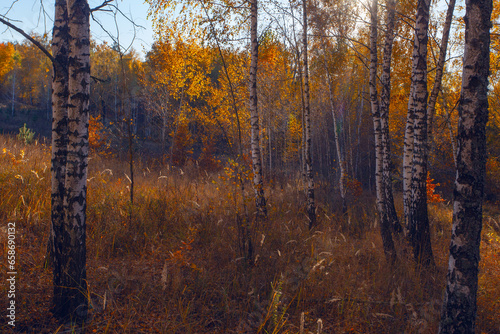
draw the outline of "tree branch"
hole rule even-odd
[[[52,62],[52,63],[56,62],[55,58],[50,53],[47,49],[32,37],[22,30],[1,17],[0,18],[0,23],[2,23],[6,25],[22,35],[40,49]]]
[[[90,10],[91,12],[92,13],[96,11],[98,11],[105,7],[109,4],[115,0],[105,0],[102,4],[94,8],[93,8]],[[112,11],[110,10],[103,10],[106,11]]]

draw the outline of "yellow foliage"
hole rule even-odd
[[[171,160],[173,165],[182,167],[187,161],[193,153],[192,146],[194,142],[193,138],[189,130],[187,120],[181,120],[177,127],[176,131],[172,132],[171,136],[173,139],[173,143]]]
[[[7,73],[11,71],[14,65],[14,61],[13,57],[15,52],[14,47],[12,43],[0,43],[0,79],[4,77]]]
[[[106,150],[109,146],[108,139],[109,141],[108,135],[106,131],[104,126],[101,121],[101,116],[94,117],[90,115],[89,120],[89,147],[92,152],[98,152],[104,154]]]
[[[481,256],[478,289],[478,321],[485,332],[494,333],[498,331],[498,314],[500,314],[500,300],[498,297],[500,293],[500,238],[497,231],[487,227],[482,239],[481,246]],[[491,217],[490,222],[496,223]]]
[[[285,157],[287,160],[298,161],[300,154],[300,150],[302,139],[302,124],[299,120],[297,116],[290,114],[288,124],[287,142]]]

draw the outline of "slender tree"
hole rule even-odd
[[[310,111],[309,75],[308,60],[308,39],[307,32],[308,28],[307,11],[307,0],[303,0],[303,33],[302,37],[303,53],[304,101],[304,109],[303,113],[304,117],[304,157],[306,180],[307,213],[309,220],[309,228],[316,226],[316,210],[315,205],[314,182],[312,159],[312,149]]]
[[[339,131],[337,125],[337,119],[335,113],[334,94],[331,80],[332,81],[329,69],[326,60],[326,49],[323,44],[323,58],[324,66],[327,76],[327,80],[329,91],[329,99],[331,110],[333,122],[334,138],[337,155],[337,158],[339,162],[340,176],[339,185],[340,193],[342,201],[342,211],[343,213],[347,212],[346,185],[345,184],[347,177],[346,164],[342,154],[339,135]]]
[[[430,237],[429,223],[427,207],[427,194],[426,189],[428,153],[427,136],[427,100],[428,96],[427,85],[427,51],[429,16],[430,0],[419,0],[417,8],[412,65],[411,83],[406,130],[405,135],[403,170],[404,184],[403,193],[404,197],[405,217],[407,223],[408,237],[412,245],[414,256],[417,262],[427,265],[434,263]]]
[[[391,158],[391,151],[389,131],[389,110],[391,90],[391,70],[392,52],[394,37],[396,2],[395,0],[387,0],[387,18],[385,40],[384,44],[381,81],[380,112],[380,120],[381,142],[383,158],[383,184],[385,195],[385,203],[387,218],[391,226],[393,231],[398,233],[402,231],[395,207],[393,194],[391,169],[392,165]]]
[[[370,97],[371,106],[374,128],[376,160],[375,172],[376,188],[376,200],[384,252],[388,261],[394,262],[396,258],[394,243],[392,238],[391,229],[387,214],[385,186],[383,176],[383,165],[384,161],[383,156],[384,151],[383,147],[380,111],[377,88],[377,66],[378,58],[377,54],[378,22],[378,0],[373,0],[370,12],[371,21],[370,28],[370,54],[369,75]]]
[[[485,168],[487,156],[486,147],[486,125],[488,118],[488,90],[490,31],[491,26],[492,0],[467,0],[465,18],[465,45],[463,63],[461,94],[458,107],[459,117],[457,139],[457,170],[455,182],[453,222],[446,290],[443,304],[439,333],[475,333],[476,304],[478,283],[480,237],[482,226],[482,204],[484,193]]]
[[[432,141],[432,134],[433,120],[435,112],[435,107],[439,93],[441,89],[442,78],[444,73],[444,66],[446,58],[449,37],[456,0],[449,0],[448,6],[445,20],[440,48],[439,56],[435,71],[436,71],[434,83],[433,88],[429,97],[428,106],[427,108],[428,120],[427,119],[428,125],[427,126],[429,143],[433,142]]]
[[[258,12],[258,5],[257,0],[251,0],[250,5],[250,18],[251,24],[250,28],[251,42],[251,54],[249,92],[249,103],[251,127],[251,150],[252,156],[253,178],[256,205],[257,209],[257,213],[260,218],[267,216],[266,199],[265,201],[262,176],[262,161],[260,147],[260,138],[259,117],[258,108],[257,85],[258,53],[258,45],[257,26],[258,20],[257,16]]]

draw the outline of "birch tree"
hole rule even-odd
[[[459,117],[457,135],[457,169],[454,190],[454,205],[453,222],[447,278],[447,282],[443,304],[439,333],[475,333],[476,304],[478,283],[480,237],[482,226],[482,204],[484,193],[485,168],[487,156],[486,147],[486,124],[488,120],[488,85],[492,0],[467,0],[465,18],[465,45],[463,63],[461,94],[458,106]]]
[[[89,148],[88,139],[88,128],[90,81],[90,41],[89,20],[90,10],[86,0],[68,0],[67,5],[69,36],[68,69],[68,97],[67,108],[68,112],[67,133],[68,140],[63,203],[64,211],[64,225],[60,232],[56,230],[54,240],[58,241],[54,248],[54,315],[62,320],[82,321],[86,319],[88,306],[86,276],[86,203],[88,152]]]
[[[434,263],[430,238],[429,223],[427,207],[427,195],[426,188],[428,151],[427,146],[427,100],[428,96],[427,83],[427,51],[429,16],[430,0],[418,0],[414,39],[414,45],[412,59],[412,68],[410,94],[404,146],[403,169],[403,189],[405,217],[408,231],[408,237],[411,243],[415,259],[419,263],[430,265]]]
[[[369,75],[370,99],[374,128],[376,159],[375,173],[376,187],[376,201],[382,240],[385,255],[388,261],[394,261],[396,256],[394,244],[392,237],[390,225],[387,214],[386,197],[383,171],[384,163],[384,155],[382,128],[382,124],[380,114],[380,108],[377,89],[377,66],[378,58],[377,54],[378,24],[378,0],[373,0],[370,12],[371,23],[370,26],[370,52]]]
[[[434,85],[429,98],[427,110],[428,118],[427,123],[428,139],[430,144],[432,141],[432,134],[433,120],[435,112],[435,108],[438,96],[441,89],[441,85],[444,72],[444,66],[446,58],[449,37],[453,16],[456,0],[449,0],[448,6],[445,20],[440,48],[438,61],[436,65],[436,72],[435,76]]]
[[[307,212],[309,223],[309,228],[316,226],[316,211],[315,204],[314,183],[311,146],[312,142],[311,137],[310,103],[309,82],[308,53],[308,39],[307,32],[308,28],[307,13],[307,0],[303,0],[303,33],[302,37],[303,51],[303,57],[304,103],[304,158],[306,182]]]
[[[20,33],[42,51],[52,62],[54,70],[52,102],[53,114],[51,173],[51,236],[49,242],[52,246],[53,282],[54,291],[52,312],[56,318],[63,322],[68,321],[81,323],[86,320],[88,307],[86,277],[86,201],[88,154],[89,147],[88,140],[89,95],[90,91],[90,27],[89,23],[90,9],[86,0],[56,0],[53,33],[52,54],[41,44],[22,30],[0,17],[0,22]]]
[[[249,103],[251,127],[251,148],[253,175],[253,179],[255,195],[255,199],[258,216],[262,218],[267,216],[266,199],[265,201],[262,177],[262,163],[260,147],[260,138],[259,117],[258,108],[257,85],[258,53],[257,19],[258,9],[258,5],[257,0],[251,0],[250,5],[250,14],[251,24],[250,28],[251,42],[251,58],[249,78]]]
[[[398,233],[402,231],[394,204],[393,190],[392,186],[391,159],[391,151],[389,131],[389,110],[391,90],[391,72],[392,52],[394,37],[396,2],[395,0],[387,0],[387,19],[385,40],[384,44],[381,83],[380,110],[380,121],[381,141],[383,160],[382,162],[383,184],[385,195],[385,206],[388,222],[394,231]]]
[[[52,52],[56,61],[53,64],[52,101],[52,147],[51,170],[51,233],[49,242],[51,249],[50,255],[53,268],[54,290],[54,298],[55,314],[63,312],[57,307],[62,308],[63,303],[60,288],[62,284],[61,280],[62,265],[61,258],[64,251],[64,230],[65,226],[64,203],[66,168],[66,164],[68,144],[68,111],[67,111],[69,91],[68,90],[68,64],[69,42],[68,19],[67,4],[66,0],[57,0],[55,3],[55,11],[52,44]]]

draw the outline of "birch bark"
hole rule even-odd
[[[435,78],[434,85],[429,98],[428,105],[428,135],[429,143],[432,143],[432,133],[433,121],[435,113],[435,107],[439,93],[441,89],[442,78],[444,71],[444,66],[446,58],[447,49],[452,20],[456,1],[454,0],[450,0],[448,4],[447,12],[443,29],[443,33],[441,42],[438,62],[436,68],[436,73]]]
[[[68,23],[66,0],[56,0],[52,43],[52,53],[55,60],[53,64],[52,93],[52,146],[51,169],[51,228],[49,240],[49,250],[48,254],[50,265],[54,271],[54,282],[58,281],[58,276],[61,271],[59,261],[63,246],[64,216],[64,207],[65,181],[68,137],[67,130],[68,112],[67,114],[68,94],[68,58],[69,46]]]
[[[445,295],[443,303],[439,333],[475,333],[476,304],[478,283],[480,237],[482,226],[482,203],[484,192],[485,167],[487,158],[486,145],[486,124],[488,120],[488,89],[490,30],[491,26],[492,0],[467,0],[464,20],[466,24],[461,94],[458,107],[459,117],[457,139],[457,170],[455,183],[453,224]]]
[[[68,104],[68,138],[65,185],[64,212],[65,217],[64,228],[62,232],[62,247],[60,257],[60,272],[56,274],[57,278],[54,282],[54,312],[57,318],[80,322],[86,320],[88,307],[86,277],[86,194],[87,190],[88,142],[88,122],[90,83],[90,43],[89,20],[90,9],[86,0],[67,0],[69,36],[69,46],[68,89],[69,93]]]
[[[260,146],[260,133],[258,108],[257,85],[258,53],[257,21],[258,7],[257,0],[251,0],[250,4],[251,8],[251,59],[250,68],[249,101],[251,129],[251,147],[254,189],[257,212],[258,218],[263,218],[267,216],[266,199],[265,201],[262,176],[262,162]]]
[[[394,204],[391,167],[392,167],[391,156],[391,151],[389,129],[389,112],[391,88],[391,72],[392,52],[394,36],[396,0],[387,0],[387,22],[383,56],[381,83],[380,113],[381,142],[383,158],[383,183],[385,194],[385,204],[388,221],[393,231],[398,233],[402,231]]]
[[[315,205],[314,182],[312,160],[312,145],[311,132],[310,109],[309,77],[308,58],[308,39],[307,32],[308,28],[307,13],[307,0],[303,0],[303,33],[302,37],[303,49],[304,95],[304,154],[305,170],[307,186],[306,192],[307,202],[307,213],[309,220],[309,228],[316,226],[316,210]]]
[[[408,119],[407,125],[411,123],[413,131],[413,140],[412,160],[404,160],[404,180],[406,187],[404,191],[404,201],[408,232],[408,237],[412,245],[414,256],[416,261],[425,265],[430,265],[434,263],[430,237],[427,203],[427,194],[426,189],[428,152],[427,135],[427,100],[428,96],[427,85],[427,51],[429,16],[430,0],[418,0],[414,41],[414,45],[412,61],[411,94],[409,102]],[[405,158],[407,158],[407,140],[412,140],[405,137]],[[411,168],[411,176],[408,174]]]
[[[393,262],[395,261],[396,255],[389,222],[386,209],[386,198],[385,187],[383,177],[383,156],[384,150],[382,144],[382,135],[380,111],[377,88],[377,67],[378,57],[377,53],[378,23],[378,0],[373,0],[370,12],[371,17],[370,34],[370,55],[369,76],[370,98],[373,122],[374,126],[376,164],[375,169],[376,195],[376,200],[384,252],[387,260]]]

